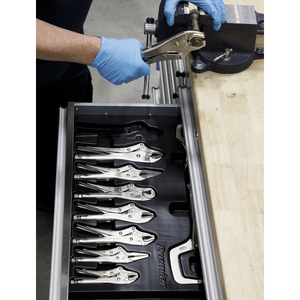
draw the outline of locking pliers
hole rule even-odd
[[[145,201],[150,200],[155,197],[156,194],[153,188],[147,187],[138,187],[132,183],[126,185],[113,187],[111,186],[106,186],[84,182],[79,181],[77,185],[98,191],[98,193],[80,194],[74,194],[74,198],[93,198],[111,200],[115,198],[119,198],[123,199],[139,201]]]
[[[192,51],[198,50],[206,45],[204,33],[196,30],[191,30],[187,31],[184,31],[154,45],[144,48],[141,52],[143,58],[145,62],[149,64],[165,60],[183,59],[186,55]]]
[[[121,243],[135,245],[139,245],[144,246],[149,244],[155,240],[155,236],[147,232],[140,231],[134,226],[129,227],[122,230],[106,230],[92,227],[84,225],[76,224],[76,228],[98,235],[103,236],[96,238],[74,238],[73,241],[74,244],[87,243],[107,244],[116,243]]]
[[[131,165],[127,165],[119,168],[107,168],[85,164],[77,164],[77,167],[83,169],[99,173],[81,174],[75,174],[73,179],[113,179],[117,178],[127,180],[140,181],[149,178],[153,177],[162,173],[161,171],[157,171],[144,169],[140,170],[135,168]]]
[[[121,267],[118,267],[113,269],[104,271],[96,271],[85,269],[80,269],[76,268],[75,271],[82,274],[89,275],[97,277],[98,278],[88,279],[75,279],[71,280],[71,284],[83,284],[94,283],[101,284],[105,283],[118,284],[130,284],[137,280],[139,276],[137,272],[133,271],[128,271]]]
[[[100,213],[101,214],[85,215],[76,215],[72,218],[75,220],[96,220],[100,222],[103,221],[122,221],[134,223],[146,223],[154,218],[154,213],[147,210],[140,209],[133,203],[128,204],[120,207],[106,207],[98,206],[87,204],[77,203],[77,207],[93,211]]]
[[[105,250],[96,250],[80,249],[76,249],[75,251],[80,254],[89,255],[92,257],[76,257],[72,258],[72,262],[74,263],[87,262],[95,262],[99,264],[122,263],[128,263],[147,258],[149,257],[149,253],[135,252],[127,252],[123,247],[119,246],[117,247]]]
[[[74,159],[87,160],[107,161],[118,160],[123,160],[136,162],[149,163],[153,163],[161,159],[164,155],[162,152],[148,148],[144,143],[140,143],[131,146],[120,148],[92,147],[94,146],[78,146],[78,150],[85,152],[95,153],[93,154],[76,154]]]

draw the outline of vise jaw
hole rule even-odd
[[[246,69],[252,64],[253,60],[264,58],[264,15],[256,12],[253,6],[243,5],[225,5],[226,13],[226,21],[221,27],[219,31],[215,31],[212,27],[212,17],[199,8],[199,30],[205,34],[206,46],[196,51],[192,52],[194,59],[192,66],[192,70],[197,73],[208,71],[227,74],[240,72]],[[192,24],[188,2],[180,2],[177,7],[175,14],[175,22],[173,26],[167,25],[164,10],[165,0],[163,0],[160,5],[155,35],[158,42],[166,39],[180,32],[192,29]]]

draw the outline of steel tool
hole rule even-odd
[[[137,280],[139,276],[137,272],[133,271],[127,270],[121,267],[118,267],[113,269],[104,271],[96,271],[84,269],[79,269],[77,268],[75,269],[77,273],[94,276],[98,278],[88,279],[77,279],[71,280],[71,284],[85,284],[94,283],[101,284],[105,283],[116,284],[130,284]]]
[[[72,262],[74,263],[81,262],[95,262],[99,264],[120,263],[128,263],[147,258],[149,257],[149,253],[135,252],[127,252],[123,247],[119,246],[117,247],[105,250],[96,250],[80,249],[76,249],[75,251],[80,254],[89,255],[93,257],[76,257],[72,258]]]
[[[132,165],[128,165],[118,168],[108,168],[86,164],[77,164],[77,167],[89,171],[97,172],[99,173],[81,174],[75,174],[74,177],[76,179],[122,179],[126,180],[139,181],[156,176],[162,173],[161,171],[157,171],[144,169],[137,169]]]
[[[161,151],[155,150],[149,148],[143,143],[139,143],[134,145],[126,147],[118,148],[92,147],[94,146],[78,146],[78,150],[85,152],[90,152],[95,154],[76,154],[74,159],[83,160],[91,160],[104,161],[123,160],[137,162],[148,163],[152,163],[156,162],[161,159],[165,155]]]
[[[192,238],[182,244],[179,245],[171,249],[169,254],[170,258],[170,263],[173,276],[175,281],[180,284],[197,284],[202,283],[202,280],[200,279],[189,278],[184,276],[183,275],[181,271],[182,269],[180,266],[180,255],[187,252],[195,250],[198,244],[197,239],[195,222],[193,218],[192,234]],[[194,211],[193,198],[193,196],[191,190],[191,185],[189,184],[186,186],[188,187],[191,200],[191,210]]]
[[[139,245],[144,246],[149,244],[155,240],[155,236],[147,232],[140,231],[134,226],[129,227],[121,230],[106,230],[92,227],[84,225],[76,224],[76,228],[102,236],[97,238],[77,238],[73,239],[73,244],[88,243],[106,244],[117,243],[121,243],[135,245]]]
[[[186,55],[192,51],[195,51],[200,49],[206,45],[204,38],[205,38],[204,33],[199,31],[193,30],[189,30],[178,33],[169,38],[158,43],[143,49],[141,53],[144,60],[149,64],[161,61],[168,60],[184,59]]]
[[[84,187],[98,191],[98,193],[78,194],[74,194],[74,198],[93,198],[109,200],[116,198],[138,201],[146,201],[150,200],[156,196],[154,189],[149,187],[138,187],[132,183],[126,185],[113,187],[111,186],[106,186],[84,182],[78,182],[78,185]]]
[[[95,211],[101,214],[85,215],[76,215],[72,218],[75,220],[96,220],[100,222],[103,221],[122,221],[134,223],[146,223],[150,221],[154,218],[154,213],[147,210],[141,209],[133,203],[118,207],[106,207],[98,206],[87,204],[77,203],[77,207],[88,210]]]

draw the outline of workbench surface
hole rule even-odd
[[[240,73],[227,75],[208,72],[201,74],[192,73],[193,81],[194,103],[199,123],[200,143],[204,160],[208,193],[215,231],[226,298],[230,300],[252,300],[263,299],[264,293],[264,241],[263,237],[264,227],[264,155],[264,60],[257,60],[246,70]],[[262,0],[225,0],[224,4],[253,5],[257,12],[264,13],[264,5]]]

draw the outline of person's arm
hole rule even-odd
[[[36,34],[36,58],[44,60],[74,62],[89,65],[97,69],[100,75],[112,83],[118,85],[124,83],[128,83],[150,73],[150,68],[148,64],[143,61],[141,54],[143,47],[139,41],[135,39],[125,39],[117,40],[101,36],[95,37],[77,33],[58,27],[37,19]]]
[[[92,64],[101,47],[101,38],[85,35],[67,30],[53,25],[38,19],[36,21],[36,56],[38,59],[54,61],[63,61],[79,63],[88,65]]]

